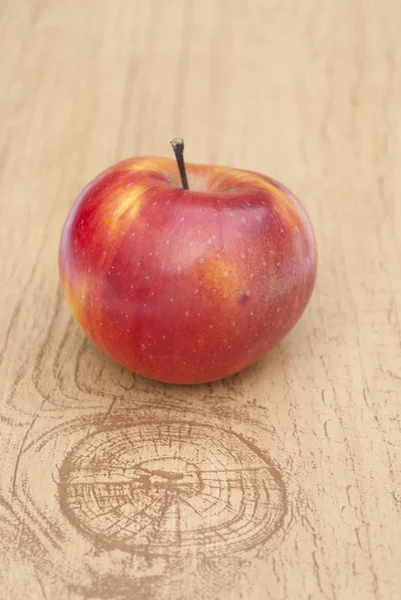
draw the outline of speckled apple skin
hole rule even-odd
[[[103,351],[118,363],[140,375],[164,382],[190,384],[218,380],[241,370],[265,355],[291,330],[305,309],[315,285],[317,258],[315,238],[310,221],[299,200],[285,187],[268,177],[257,173],[219,166],[187,164],[189,191],[181,189],[176,161],[165,158],[145,156],[125,160],[107,169],[86,186],[71,209],[62,232],[59,253],[59,269],[62,288],[71,311],[87,336]]]

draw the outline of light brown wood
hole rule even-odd
[[[401,350],[400,345],[401,261],[400,43],[401,5],[397,0],[278,1],[274,0],[86,0],[4,0],[0,3],[1,227],[1,356],[0,597],[6,599],[205,599],[215,600],[398,599],[401,594]],[[76,195],[93,176],[119,159],[142,153],[171,155],[170,138],[184,136],[188,160],[254,169],[277,178],[297,192],[311,216],[318,240],[319,270],[315,293],[300,322],[280,346],[261,362],[229,380],[198,387],[165,386],[136,377],[103,356],[84,337],[70,315],[59,289],[57,254],[61,226]],[[158,490],[169,481],[170,505],[162,504]]]

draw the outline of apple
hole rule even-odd
[[[184,163],[182,138],[176,138],[172,143],[177,160],[161,157],[141,156],[121,161],[101,173],[84,188],[69,213],[62,232],[59,251],[59,270],[62,289],[71,312],[85,333],[104,353],[123,366],[145,377],[168,383],[187,384],[203,383],[224,378],[241,370],[258,360],[282,340],[298,321],[309,301],[315,284],[317,257],[315,237],[311,223],[301,203],[286,187],[269,177],[255,172],[220,166]]]

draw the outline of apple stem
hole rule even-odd
[[[173,148],[174,152],[177,162],[181,179],[183,189],[185,190],[189,189],[186,170],[183,153],[184,151],[184,142],[182,138],[177,137],[170,141]]]

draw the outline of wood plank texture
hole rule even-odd
[[[275,0],[1,0],[0,5],[1,156],[0,193],[1,318],[0,323],[0,445],[2,460],[0,480],[0,599],[98,600],[102,599],[173,600],[396,599],[401,597],[401,207],[401,85],[401,4],[396,0],[279,1]],[[319,270],[315,293],[299,324],[268,357],[235,377],[209,385],[186,387],[162,385],[137,377],[107,359],[85,338],[71,317],[59,289],[57,254],[61,228],[71,204],[83,186],[99,172],[119,159],[138,154],[172,155],[168,140],[177,135],[185,137],[187,160],[253,169],[280,179],[300,196],[314,224],[319,249]]]

